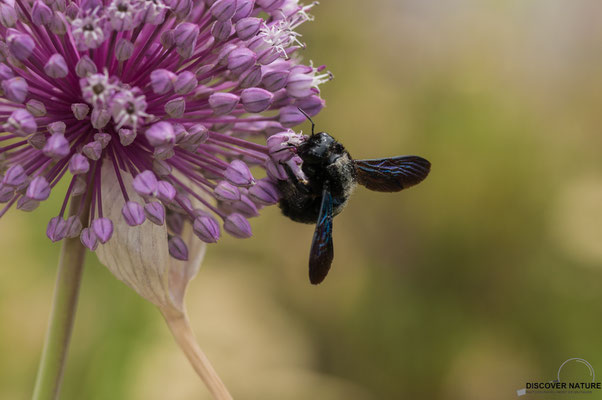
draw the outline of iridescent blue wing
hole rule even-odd
[[[309,275],[311,284],[318,284],[322,282],[328,274],[334,255],[332,235],[333,219],[333,201],[332,196],[328,189],[323,190],[320,213],[317,221],[310,252],[309,263]]]
[[[400,156],[388,158],[357,160],[354,161],[357,173],[357,179],[360,184],[371,190],[385,192],[396,192],[408,188],[417,184],[426,178],[430,171],[431,163],[425,159],[417,156]]]

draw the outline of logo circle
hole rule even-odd
[[[562,369],[569,363],[574,363],[574,362],[583,364],[587,367],[589,371],[589,375],[591,376],[592,382],[595,382],[595,372],[591,364],[587,361],[581,358],[571,358],[562,363],[558,370],[557,377],[558,382],[562,382],[561,381],[560,377]]]

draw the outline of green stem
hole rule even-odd
[[[79,237],[63,239],[53,299],[51,314],[35,384],[33,396],[33,400],[53,400],[58,399],[60,387],[74,320],[85,257],[86,248],[81,244]],[[72,204],[79,204],[79,200],[73,199]],[[87,220],[87,211],[84,215],[84,220]]]

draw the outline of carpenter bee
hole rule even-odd
[[[312,135],[297,147],[297,154],[303,161],[301,168],[307,179],[301,181],[288,166],[283,165],[289,179],[279,181],[278,185],[282,195],[279,205],[284,215],[297,222],[316,224],[309,257],[309,276],[311,284],[320,284],[328,274],[334,255],[332,234],[333,218],[341,212],[358,183],[373,191],[388,192],[397,192],[415,185],[425,179],[430,171],[430,162],[418,156],[403,156],[375,159],[354,160],[344,146],[326,132],[314,133],[315,124],[303,110],[299,109],[312,124]]]

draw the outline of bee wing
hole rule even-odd
[[[313,237],[310,253],[309,262],[309,275],[311,284],[318,284],[322,282],[328,274],[334,255],[332,235],[333,219],[333,201],[332,196],[328,189],[324,189],[323,192],[320,212]]]
[[[417,184],[426,178],[430,171],[431,163],[425,159],[418,156],[399,156],[390,158],[355,160],[354,162],[357,174],[358,183],[371,190],[385,192],[396,192],[408,188]]]

